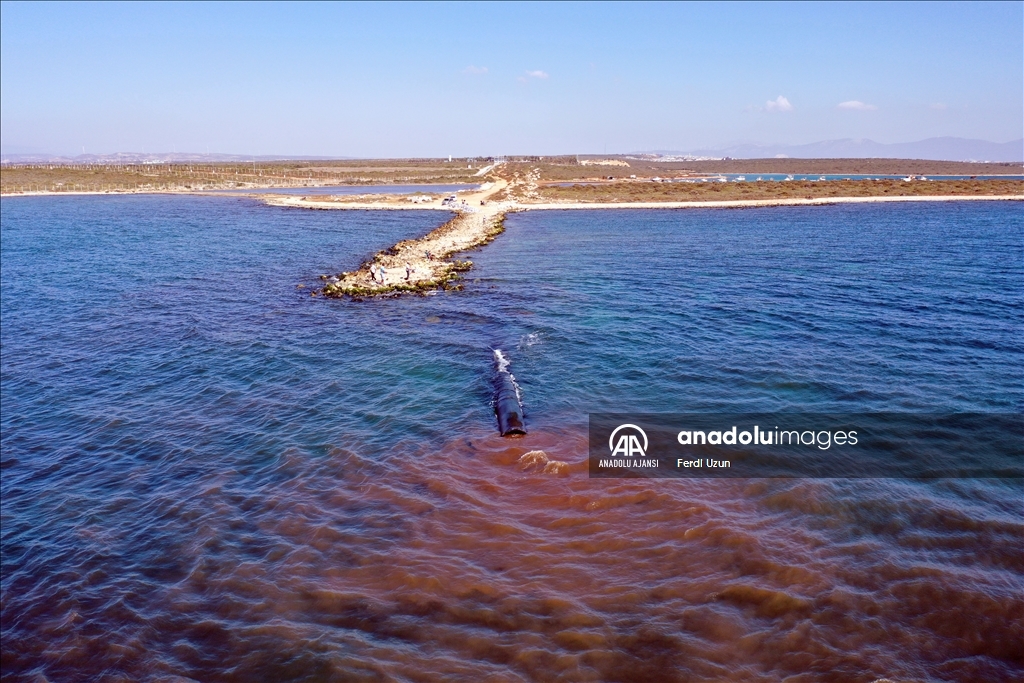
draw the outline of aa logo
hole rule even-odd
[[[648,439],[644,430],[634,424],[622,424],[611,433],[609,440],[609,447],[612,456],[637,457],[645,457],[648,446]]]

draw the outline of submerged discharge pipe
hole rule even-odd
[[[513,375],[508,370],[509,362],[503,355],[500,349],[494,349],[494,356],[497,373],[494,380],[495,390],[494,407],[501,436],[525,435],[526,432],[518,386]]]

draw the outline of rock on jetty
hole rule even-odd
[[[321,276],[326,285],[312,294],[332,297],[355,296],[372,296],[406,292],[423,292],[436,289],[461,289],[459,273],[472,268],[472,261],[449,260],[455,254],[490,242],[504,230],[504,216],[517,205],[512,201],[492,202],[491,198],[508,187],[508,181],[499,178],[486,183],[475,192],[460,193],[461,199],[456,202],[437,198],[427,202],[409,203],[408,197],[382,196],[371,198],[357,197],[352,201],[320,196],[301,197],[265,195],[261,198],[269,205],[310,209],[369,209],[373,210],[438,209],[455,213],[454,217],[421,238],[403,241],[377,254],[354,271]]]
[[[370,296],[395,292],[421,292],[433,289],[460,289],[459,273],[472,267],[472,261],[448,260],[452,255],[490,242],[504,230],[504,219],[509,207],[501,203],[489,206],[467,207],[457,211],[456,216],[421,238],[403,241],[377,254],[357,270],[332,277],[323,276],[328,282],[320,291],[324,296]]]

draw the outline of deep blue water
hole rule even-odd
[[[522,387],[528,424],[533,430],[583,428],[588,412],[948,411],[1017,412],[1024,410],[1024,216],[1019,202],[910,203],[724,210],[540,211],[510,215],[499,240],[472,253],[464,292],[357,302],[310,297],[322,274],[349,270],[383,247],[430,230],[445,217],[437,212],[306,211],[268,207],[239,197],[109,196],[4,199],[2,203],[2,310],[0,380],[2,452],[4,634],[11,666],[22,673],[46,658],[36,649],[47,622],[36,612],[52,598],[54,620],[69,612],[110,626],[112,599],[143,613],[127,596],[178,584],[188,572],[173,560],[195,532],[191,518],[171,501],[189,501],[214,478],[229,475],[242,496],[281,484],[283,462],[322,461],[341,449],[372,462],[412,456],[459,435],[494,432],[490,398],[493,348],[503,349]],[[1002,544],[1021,534],[1019,490],[993,482],[964,494],[920,489],[915,496],[995,524]],[[1002,560],[996,584],[1021,588],[1021,566]],[[82,670],[113,666],[97,654]],[[974,548],[997,542],[988,536],[967,543]],[[373,527],[364,538],[375,544],[383,527]],[[91,608],[78,603],[80,593],[92,595]]]
[[[459,300],[481,299],[509,329],[495,342],[518,347],[519,376],[534,412],[563,419],[587,411],[709,412],[748,409],[754,411],[1020,411],[1023,397],[1022,217],[1016,204],[971,205],[967,203],[894,209],[883,205],[773,210],[646,211],[533,213],[513,216],[502,246],[478,255],[481,290]]]

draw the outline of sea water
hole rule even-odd
[[[1017,202],[910,203],[722,210],[537,211],[510,215],[497,241],[462,256],[475,262],[462,291],[393,299],[328,300],[310,295],[324,275],[352,269],[377,251],[444,222],[440,212],[308,211],[270,207],[242,197],[108,196],[3,199],[0,415],[2,430],[2,630],[4,675],[55,680],[483,680],[782,680],[1014,680],[1024,675],[1024,518],[1019,480],[588,480],[585,424],[589,412],[1021,412],[1024,404],[1024,224]],[[498,438],[490,398],[495,349],[508,360],[520,386],[529,436]],[[536,448],[567,464],[558,475],[523,466],[519,457]]]

